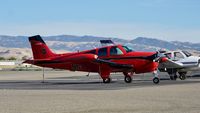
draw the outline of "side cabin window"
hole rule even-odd
[[[96,50],[92,50],[87,52],[85,53],[87,54],[96,54]]]
[[[192,54],[186,51],[181,51],[188,57],[192,56]]]
[[[175,52],[174,55],[174,59],[177,60],[184,58],[184,56],[179,52]]]
[[[117,47],[111,47],[110,49],[110,53],[111,57],[113,55],[122,55],[124,53]]]
[[[108,55],[107,52],[107,48],[100,48],[98,51],[98,56],[107,56]]]

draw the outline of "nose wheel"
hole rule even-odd
[[[157,84],[161,81],[160,80],[158,77],[154,77],[153,79],[153,83],[156,84]]]

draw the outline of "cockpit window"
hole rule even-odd
[[[187,57],[192,56],[192,54],[186,51],[182,51]]]
[[[128,52],[130,52],[134,51],[130,48],[126,46],[122,46],[128,54]]]
[[[102,48],[98,50],[98,56],[107,56],[107,48]]]
[[[117,47],[111,47],[110,51],[110,55],[120,55],[124,53]]]

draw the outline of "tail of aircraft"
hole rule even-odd
[[[43,40],[40,35],[36,35],[36,36],[29,37],[29,41],[31,45],[34,59],[44,59],[49,58],[55,56],[55,54],[51,51]]]

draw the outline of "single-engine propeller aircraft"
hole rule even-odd
[[[169,76],[170,74],[170,79],[172,80],[176,80],[178,76],[177,77],[177,73],[179,74],[179,78],[182,80],[185,80],[186,79],[186,75],[188,71],[199,71],[200,69],[200,57],[196,56],[192,56],[192,54],[186,51],[176,50],[178,51],[172,51],[164,52],[163,50],[163,54],[169,59],[167,61],[159,64],[159,67],[158,67],[161,72],[168,72]]]
[[[51,51],[40,36],[36,34],[36,36],[29,37],[29,40],[31,44],[34,59],[30,60],[27,60],[23,63],[27,63],[43,67],[46,67],[58,69],[64,69],[74,71],[94,72],[99,73],[99,74],[103,80],[103,83],[109,83],[111,82],[110,73],[115,72],[123,72],[124,76],[124,80],[127,84],[132,82],[132,77],[134,73],[139,73],[154,72],[154,76],[153,81],[156,85],[160,82],[158,75],[156,72],[158,67],[159,62],[164,62],[168,59],[165,57],[159,57],[158,52],[140,52],[132,51],[129,47],[117,44],[115,44],[94,49],[78,52],[60,54],[56,54]],[[102,41],[102,42],[106,43],[106,40]]]

